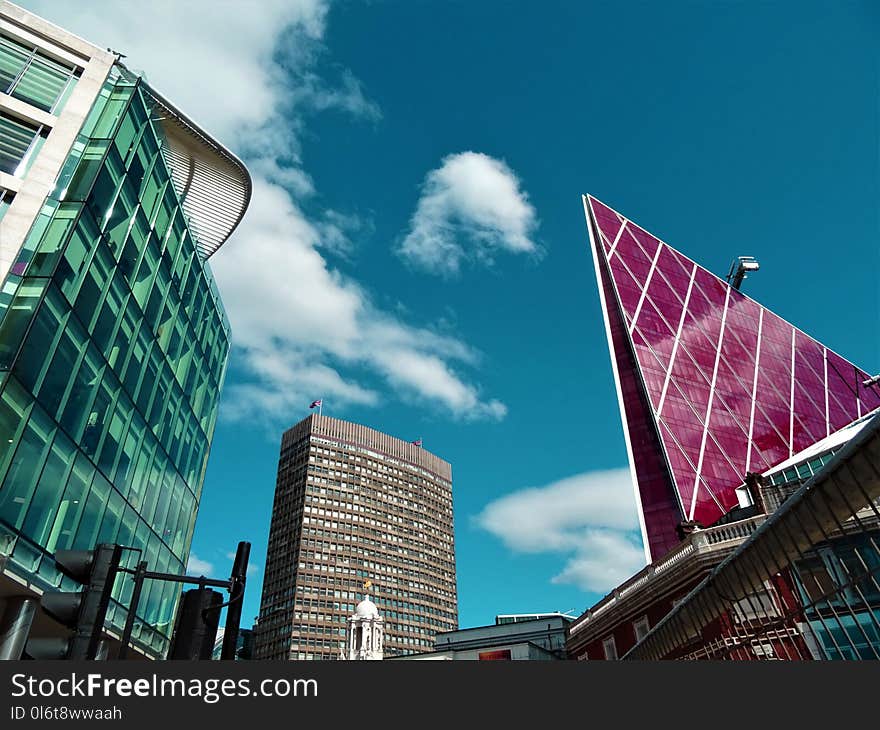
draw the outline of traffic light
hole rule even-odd
[[[201,588],[185,591],[178,614],[175,630],[167,659],[210,660],[213,652],[223,600],[222,594],[209,588]]]
[[[70,638],[44,639],[30,639],[26,651],[33,658],[95,659],[99,653],[104,622],[120,560],[122,548],[114,544],[100,544],[94,551],[78,550],[58,550],[55,555],[56,565],[61,572],[83,586],[82,590],[74,592],[46,592],[41,598],[41,606],[50,616],[74,631]]]

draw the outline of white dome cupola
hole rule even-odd
[[[341,658],[349,660],[379,660],[383,659],[384,622],[375,603],[370,599],[369,590],[373,584],[368,579],[364,585],[365,594],[363,599],[357,606],[354,613],[348,620],[348,635],[347,650],[342,652]]]

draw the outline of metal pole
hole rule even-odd
[[[145,575],[147,571],[147,561],[140,561],[134,573],[134,584],[129,608],[123,633],[121,639],[121,644],[117,658],[121,660],[126,658],[130,638],[135,620]]]
[[[230,580],[230,598],[227,611],[221,656],[221,660],[234,660],[236,653],[243,599],[249,555],[251,544],[247,542],[239,542]]]
[[[26,646],[28,636],[38,603],[37,599],[30,597],[17,596],[6,599],[5,607],[0,624],[0,660],[19,660]]]

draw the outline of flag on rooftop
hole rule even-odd
[[[417,439],[417,440],[410,442],[414,445],[421,447],[423,442],[421,438]]]
[[[312,402],[309,407],[311,409],[318,407],[318,408],[322,407],[322,400],[320,399]]]

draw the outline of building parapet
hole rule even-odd
[[[629,602],[633,596],[642,592],[651,584],[655,583],[661,576],[668,577],[680,572],[679,568],[685,565],[694,565],[696,557],[713,556],[732,550],[750,536],[767,518],[762,514],[748,519],[697,530],[690,534],[687,539],[659,560],[647,566],[641,571],[616,588],[572,624],[569,630],[570,637],[585,629],[601,615],[605,614],[609,609],[620,607],[623,602]]]

